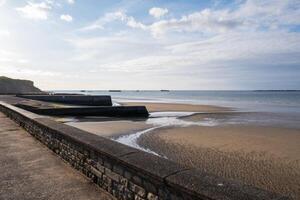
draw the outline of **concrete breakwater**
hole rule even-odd
[[[146,117],[150,116],[145,106],[108,106],[86,107],[80,107],[58,108],[41,108],[19,103],[20,104],[16,104],[16,106],[35,113],[38,114],[42,115],[57,116],[96,116],[117,117]]]
[[[92,106],[112,106],[112,101],[110,96],[106,96],[100,95],[102,96],[95,95],[97,96],[87,95],[17,95],[17,97],[25,98],[34,100],[51,102],[67,104],[79,105]]]
[[[194,169],[187,168],[173,162],[101,137],[95,135],[54,121],[48,118],[42,118],[32,113],[5,103],[0,103],[0,111],[15,121],[32,135],[75,168],[91,179],[93,182],[112,194],[119,199],[134,199],[141,200],[146,199],[150,200],[157,199],[196,199],[209,200],[207,199],[238,200],[243,199],[248,200],[289,199],[254,187],[252,187],[220,178],[210,174]]]

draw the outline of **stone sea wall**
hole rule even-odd
[[[210,174],[205,173],[196,169],[189,169],[170,161],[107,139],[54,121],[49,118],[43,118],[35,114],[2,102],[0,102],[0,112],[4,113],[50,149],[76,169],[89,178],[96,184],[110,193],[118,199],[131,200],[151,200],[162,199],[179,200],[183,199],[220,200],[248,200],[289,199],[275,194],[239,183],[223,179]]]

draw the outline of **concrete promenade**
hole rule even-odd
[[[105,200],[110,200],[114,199],[111,195],[96,186],[74,169],[63,161],[46,147],[40,143],[6,116],[0,112],[0,196],[0,200],[53,199],[75,200],[79,199],[92,200],[98,199]]]

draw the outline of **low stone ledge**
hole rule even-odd
[[[154,200],[158,199],[175,200],[189,199],[216,200],[269,200],[290,199],[285,197],[253,187],[247,186],[243,184],[223,179],[216,176],[204,173],[202,171],[193,169],[187,169],[173,162],[147,153],[90,133],[54,121],[48,118],[40,118],[29,113],[19,108],[0,102],[0,110],[19,124],[32,135],[66,161],[73,167],[81,172],[89,178],[95,183],[119,199],[130,200]]]

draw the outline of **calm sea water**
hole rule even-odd
[[[250,112],[250,113],[232,117],[226,120],[222,119],[225,123],[252,123],[266,125],[270,124],[280,126],[296,127],[300,129],[300,91],[171,91],[167,92],[155,91],[131,91],[113,92],[94,90],[96,91],[77,91],[56,91],[54,92],[78,93],[90,95],[111,95],[115,102],[128,101],[160,102],[168,102],[212,105],[232,107],[240,111]]]

